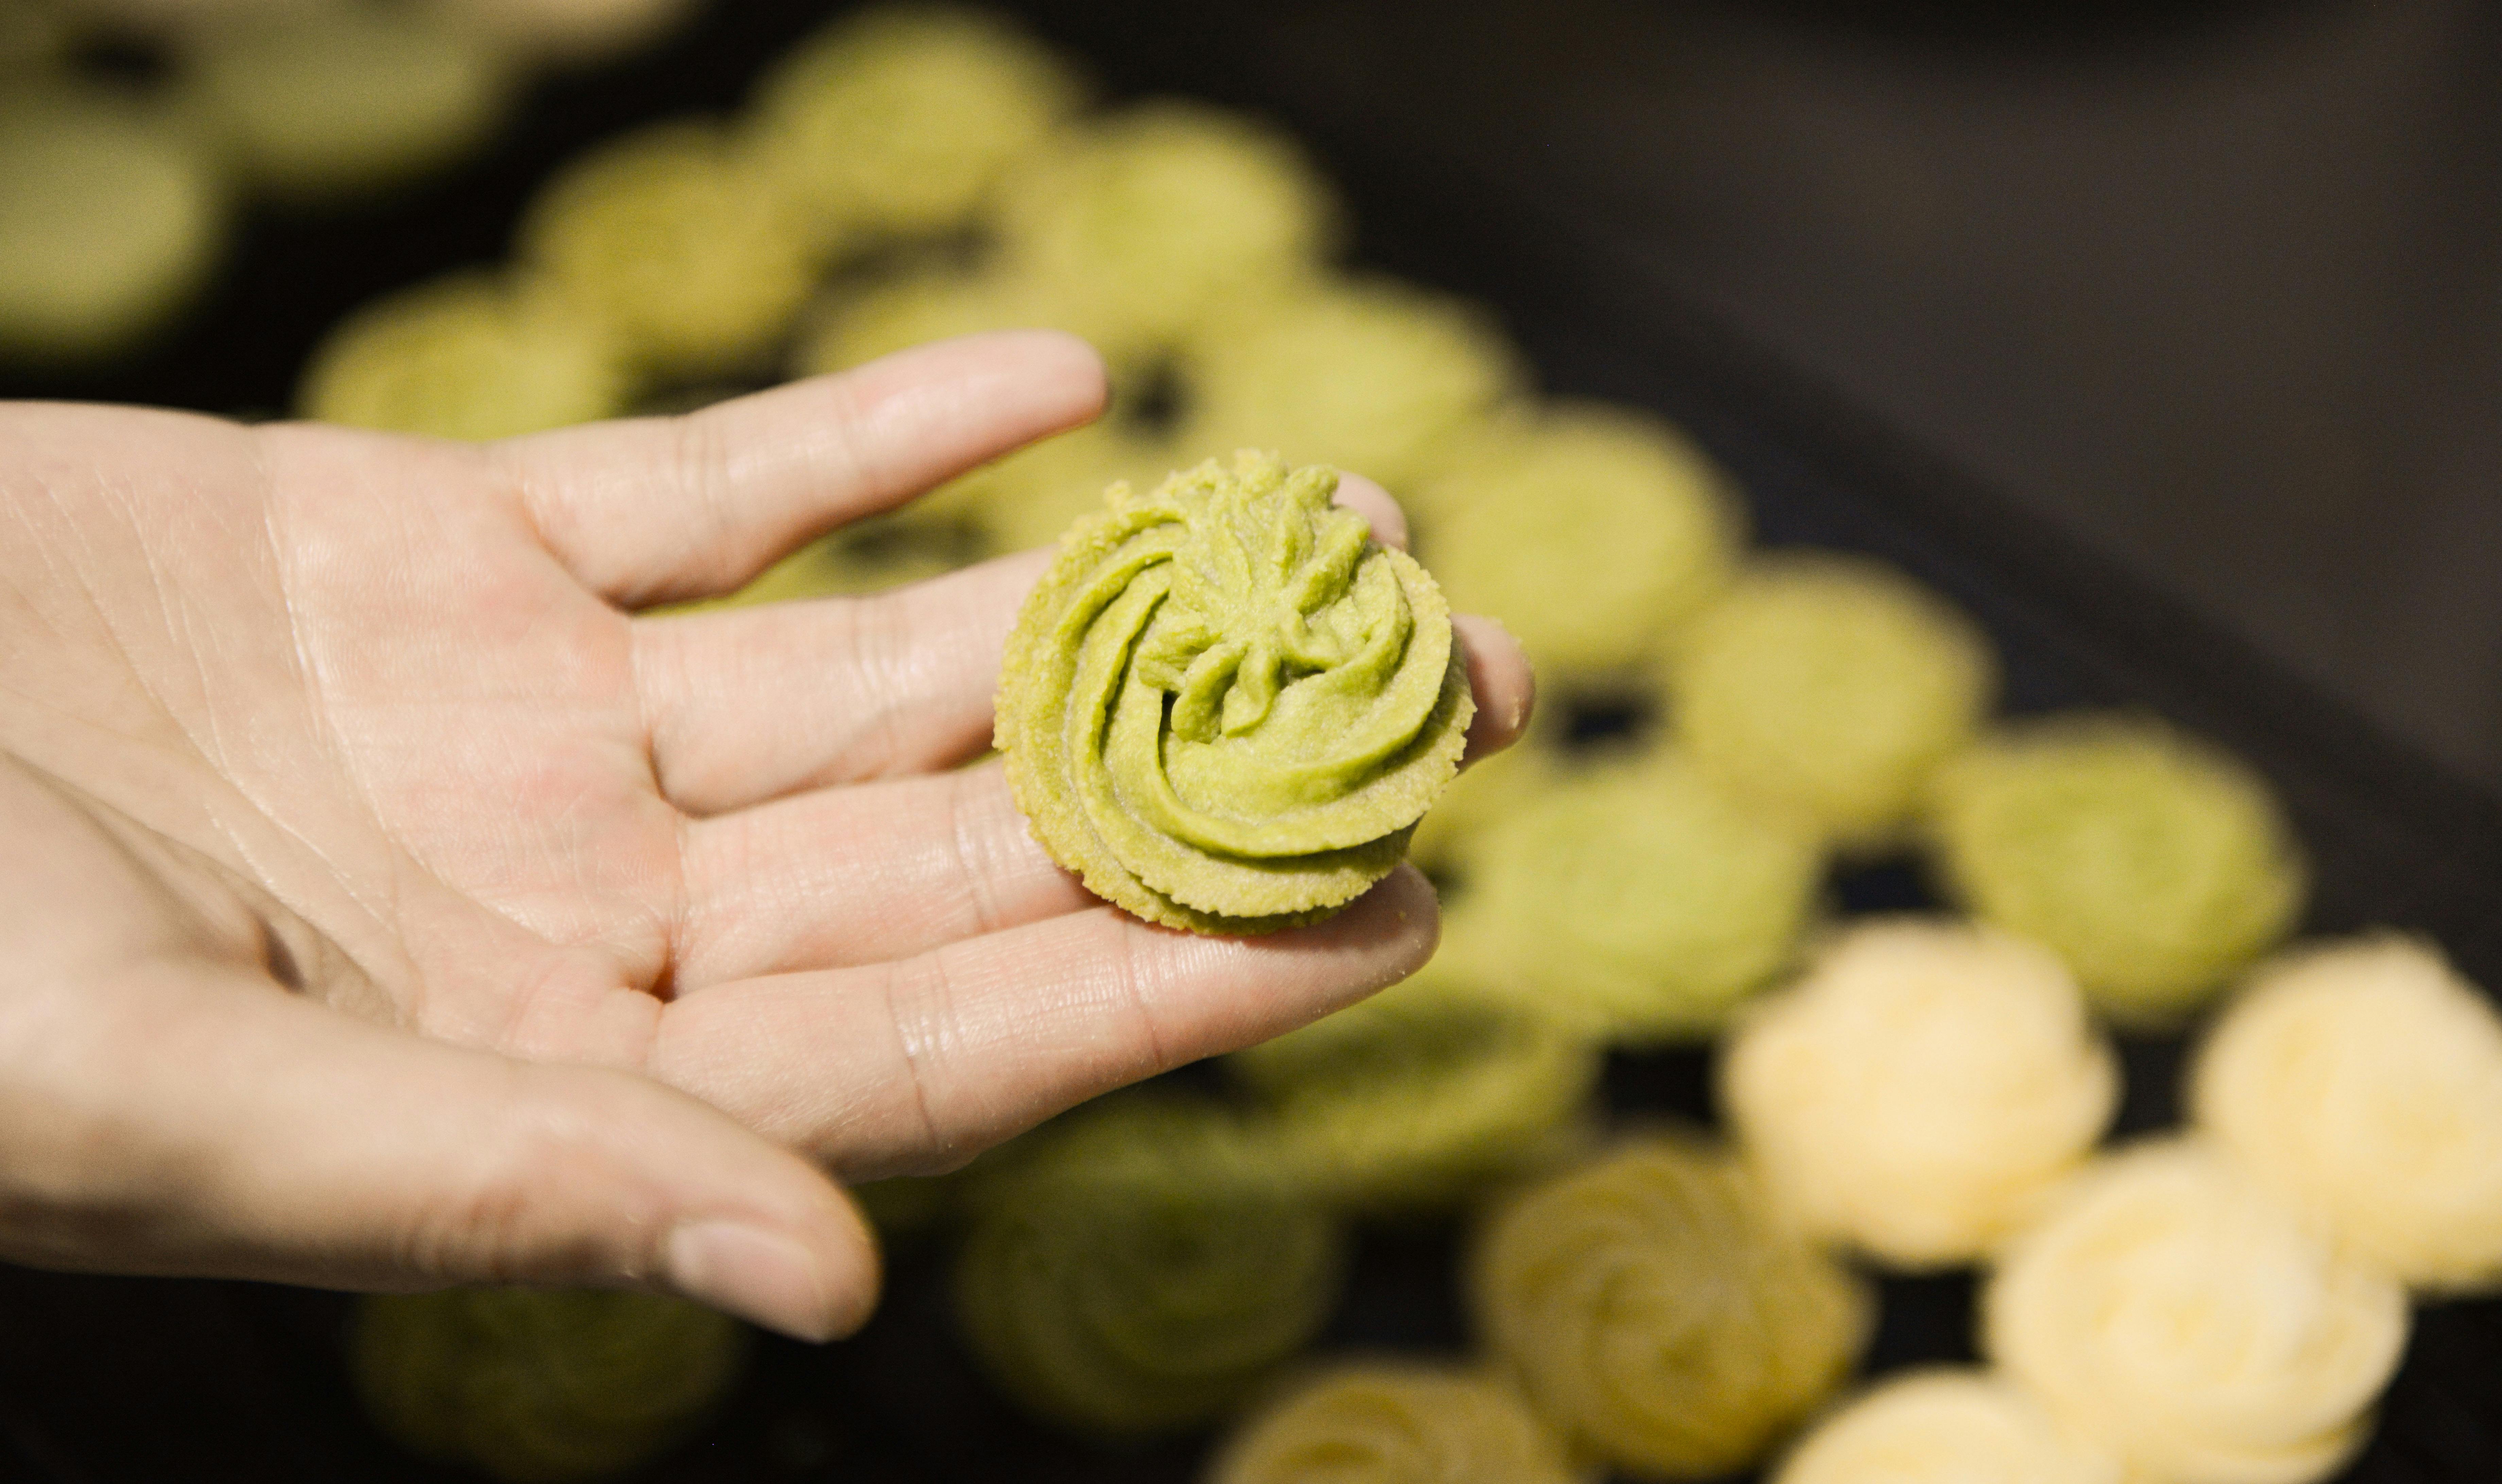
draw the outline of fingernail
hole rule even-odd
[[[777,1233],[735,1222],[713,1220],[689,1223],[673,1231],[666,1248],[666,1277],[673,1288],[683,1296],[798,1339],[822,1343],[835,1332],[815,1260],[800,1244]]]

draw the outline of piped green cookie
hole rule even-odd
[[[1058,558],[1028,599],[1007,643],[996,736],[1018,802],[1044,847],[1099,895],[1148,921],[1207,933],[1257,933],[1318,919],[1343,907],[1396,866],[1416,822],[1456,772],[1473,704],[1443,599],[1432,578],[1406,555],[1374,544],[1362,518],[1332,505],[1336,474],[1248,452],[1174,474],[1147,494],[1114,484],[1105,510],[1082,518],[1063,538]]]

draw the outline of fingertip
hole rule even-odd
[[[1403,861],[1339,915],[1297,932],[1299,949],[1319,948],[1341,960],[1345,970],[1334,983],[1338,995],[1323,1013],[1356,1002],[1411,975],[1431,958],[1438,945],[1441,928],[1438,897],[1431,884],[1413,864]]]
[[[795,1339],[820,1343],[856,1333],[873,1313],[882,1283],[882,1262],[872,1231],[855,1202],[811,1168],[798,1186],[800,1200],[778,1211],[733,1210],[685,1217],[672,1228],[661,1246],[659,1280],[666,1290]]]
[[[1068,397],[1070,407],[1082,411],[1075,422],[1091,422],[1104,411],[1110,399],[1110,383],[1106,361],[1092,344],[1076,335],[1059,329],[1035,328],[983,332],[950,344],[971,343],[974,359],[1012,366],[1042,383],[1058,388]]]
[[[1536,674],[1516,638],[1497,619],[1476,615],[1457,615],[1452,620],[1455,636],[1461,645],[1476,705],[1469,729],[1464,763],[1475,761],[1511,746],[1525,733],[1536,712]]]
[[[1398,501],[1380,485],[1363,476],[1341,471],[1335,498],[1336,503],[1363,516],[1370,525],[1374,540],[1383,546],[1404,551],[1408,548],[1409,535],[1407,522]]]

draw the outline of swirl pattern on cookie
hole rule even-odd
[[[1577,1484],[1581,1476],[1571,1467],[1559,1440],[1509,1388],[1490,1378],[1412,1363],[1348,1364],[1312,1379],[1250,1421],[1222,1449],[1208,1475],[1210,1484]]]
[[[2138,1148],[2079,1176],[2049,1216],[2010,1249],[1983,1295],[1985,1351],[2078,1433],[2117,1454],[2140,1475],[2186,1484],[2301,1484],[2328,1476],[2362,1441],[2373,1402],[2396,1366],[2409,1326],[2406,1297],[2397,1282],[2378,1269],[2341,1255],[2215,1152],[2191,1141],[2169,1141]]]
[[[1336,1303],[1344,1270],[1344,1233],[1326,1209],[1295,1191],[1237,1124],[1213,1103],[1149,1095],[1119,1097],[1029,1136],[1034,1147],[1002,1149],[996,1170],[973,1165],[965,1203],[974,1213],[954,1274],[962,1336],[994,1383],[1032,1414],[1087,1433],[1135,1436],[1189,1427],[1236,1402],[1312,1338]]]
[[[1995,668],[1987,641],[1972,623],[1944,600],[1879,561],[1829,554],[1788,554],[1758,561],[1689,625],[1666,666],[1675,736],[1697,763],[1736,792],[1773,807],[1796,810],[1840,844],[1879,845],[1909,818],[1936,766],[1974,733],[1992,700]]]
[[[2293,926],[2306,896],[2305,875],[2289,827],[2265,783],[2229,755],[2147,719],[2079,715],[2010,726],[1948,762],[1934,780],[1931,807],[1943,873],[1950,893],[1987,922],[2048,946],[2067,961],[2099,1010],[2125,1023],[2160,1026],[2190,1012]]]
[[[1773,1478],[1773,1484],[2123,1484],[2119,1463],[2064,1433],[2036,1402],[2003,1378],[1978,1370],[1938,1370],[1914,1372],[1881,1384],[1830,1414],[1802,1439]]]
[[[1066,136],[1061,147],[1002,183],[997,214],[1003,270],[1035,288],[1116,365],[1169,354],[1203,334],[1219,312],[1239,308],[1257,322],[1293,308],[1288,292],[1306,284],[1339,236],[1339,210],[1334,191],[1294,139],[1250,119],[1192,101],[1166,98],[1133,106]],[[1270,433],[1243,429],[1237,441],[1272,446]],[[1306,363],[1303,375],[1327,374],[1327,365]],[[1298,462],[1317,456],[1287,448]]]
[[[944,232],[969,222],[1009,169],[1033,158],[1081,100],[1084,88],[1059,57],[1000,17],[944,4],[877,6],[830,24],[779,62],[759,86],[752,113],[761,152],[781,192],[794,201],[807,234],[821,253],[884,236]]]
[[[808,246],[793,213],[768,184],[749,141],[723,126],[700,120],[675,120],[646,126],[601,146],[560,170],[531,202],[519,230],[519,254],[604,324],[641,367],[658,377],[686,379],[735,373],[759,365],[792,323],[814,285]]]
[[[428,1458],[472,1465],[515,1484],[600,1477],[624,1471],[656,1455],[692,1431],[733,1387],[743,1367],[751,1336],[744,1327],[718,1313],[673,1298],[626,1292],[480,1288],[361,1299],[350,1338],[351,1378],[383,1430]]]
[[[1579,1169],[1531,1189],[1499,1209],[1480,1237],[1467,1277],[1477,1329],[1543,1414],[1598,1458],[1643,1476],[1711,1475],[1746,1467],[1833,1392],[1868,1334],[1872,1297],[1844,1268],[1777,1223],[1748,1174],[1732,1159],[1680,1138],[1635,1141]]]
[[[1701,450],[1665,423],[1630,410],[1592,404],[1565,403],[1489,424],[1461,441],[1413,493],[1419,546],[1461,607],[1500,617],[1542,673],[1566,679],[1632,675],[1730,581],[1745,527],[1737,486]]]
[[[490,440],[606,419],[625,412],[630,381],[613,341],[597,323],[561,298],[480,277],[460,276],[423,285],[377,300],[341,322],[318,350],[299,390],[299,410],[304,417],[354,426],[465,440]]]
[[[1567,777],[1516,813],[1491,826],[1472,849],[1465,904],[1488,976],[1519,988],[1551,1016],[1612,1040],[1646,1041],[1704,1035],[1722,1025],[1736,1004],[1786,966],[1814,909],[1823,860],[1806,834],[1738,804],[1680,759],[1669,755]]]
[[[1977,1259],[2033,1218],[2052,1187],[2085,1158],[2115,1109],[2119,1089],[2117,1059],[2092,1026],[2072,976],[2046,950],[1987,929],[1908,919],[1859,925],[1822,950],[1801,984],[1750,1004],[1720,1062],[1720,1098],[1745,1151],[1782,1205],[1811,1231],[1844,1240],[1892,1265],[1926,1267]]]
[[[1240,304],[1189,346],[1181,368],[1195,400],[1182,436],[1195,447],[1226,448],[1253,444],[1279,450],[1290,462],[1317,462],[1363,474],[1397,491],[1439,465],[1468,433],[1527,382],[1517,353],[1475,305],[1390,281],[1356,277],[1268,302]]]
[[[1411,980],[1286,1036],[1233,1054],[1231,1069],[1269,1099],[1277,1156],[1308,1190],[1356,1208],[1405,1210],[1448,1205],[1499,1176],[1560,1157],[1579,1136],[1601,1070],[1598,1048],[1543,1017],[1486,996],[1459,994],[1429,976]]]
[[[2417,1287],[2440,1291],[2481,1290],[2502,1284],[2502,1017],[2429,946],[2395,936],[2317,947],[2264,966],[2212,1032],[2193,1070],[2190,1095],[2196,1121],[2257,1178],[2297,1202],[2349,1247]]]
[[[1259,932],[1327,916],[1369,889],[1399,861],[1413,825],[1456,771],[1473,703],[1439,590],[1411,557],[1372,543],[1363,519],[1331,505],[1336,474],[1244,453],[1229,467],[1210,460],[1141,495],[1115,484],[1106,509],[1078,523],[1023,608],[1007,645],[996,732],[1017,800],[1046,849],[1099,895],[1149,921],[1204,932]]]

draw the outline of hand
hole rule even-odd
[[[1396,981],[1430,955],[1437,926],[1431,890],[1406,868],[1330,923],[1255,941],[1205,939],[1146,928],[1092,900],[1031,842],[995,765],[953,768],[986,745],[1001,640],[1043,555],[1015,556],[880,597],[637,619],[634,608],[730,590],[801,541],[1101,409],[1101,367],[1076,341],[1038,332],[957,340],[681,418],[610,423],[483,447],[129,410],[17,404],[0,414],[0,1257],[39,1265],[399,1290],[483,1280],[669,1288],[796,1334],[823,1338],[862,1321],[877,1288],[871,1239],[823,1166],[847,1179],[943,1168],[1077,1100],[1165,1068],[1273,1035]],[[1527,717],[1530,679],[1516,649],[1490,624],[1463,626],[1481,707],[1471,752],[1507,745]],[[1400,540],[1396,506],[1353,479],[1346,498]]]

